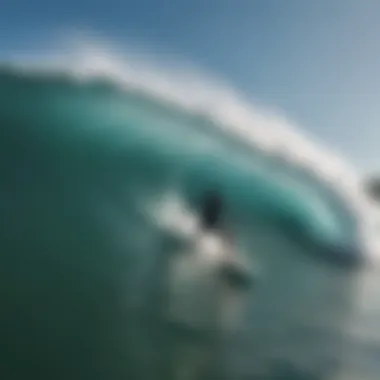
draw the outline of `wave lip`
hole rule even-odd
[[[127,94],[140,94],[152,104],[186,117],[194,117],[204,121],[214,129],[215,133],[228,141],[233,141],[247,151],[251,150],[252,155],[260,155],[270,162],[278,163],[289,178],[292,177],[297,181],[317,190],[322,196],[339,198],[340,205],[335,203],[333,207],[358,223],[357,229],[364,256],[376,257],[379,252],[376,244],[368,243],[367,239],[374,239],[374,234],[368,235],[367,230],[372,228],[372,221],[378,218],[361,186],[361,182],[355,171],[334,155],[319,147],[294,129],[287,120],[267,112],[263,112],[250,105],[235,91],[215,81],[210,83],[209,78],[177,69],[168,72],[145,62],[142,64],[136,56],[125,58],[91,40],[70,49],[65,48],[63,54],[52,53],[36,60],[25,59],[25,63],[12,65],[14,71],[30,75],[37,73],[45,77],[58,78],[64,73],[69,80],[91,83],[98,81],[116,86]]]

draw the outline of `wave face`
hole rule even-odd
[[[77,72],[4,66],[0,73],[1,212],[3,216],[1,234],[1,262],[2,322],[6,351],[2,354],[14,379],[35,373],[47,377],[117,379],[122,378],[157,379],[156,365],[160,360],[159,338],[152,343],[153,310],[152,291],[157,285],[156,259],[170,246],[173,236],[179,239],[191,230],[200,196],[210,188],[218,188],[226,199],[227,215],[252,268],[259,268],[259,282],[249,301],[243,338],[230,349],[229,370],[241,375],[295,378],[308,375],[323,378],[346,368],[347,353],[342,349],[357,302],[358,272],[342,267],[349,262],[359,262],[370,256],[363,238],[363,222],[367,219],[358,190],[354,189],[354,177],[332,169],[327,173],[326,165],[310,147],[301,154],[286,143],[286,138],[299,148],[303,146],[295,133],[279,131],[276,137],[273,131],[252,133],[236,115],[244,109],[235,102],[211,104],[195,91],[180,96],[151,76],[139,81],[130,75],[128,80],[100,71],[85,77]],[[321,155],[333,167],[333,158]]]

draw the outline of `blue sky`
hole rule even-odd
[[[32,1],[2,0],[0,6],[0,55],[4,57],[15,51],[34,50],[51,44],[52,38],[67,28],[82,28],[95,31],[120,44],[128,40],[143,45],[158,55],[173,55],[225,78],[236,87],[265,104],[281,110],[299,125],[345,155],[362,170],[380,169],[380,1],[376,0],[135,0],[60,0],[36,0]]]

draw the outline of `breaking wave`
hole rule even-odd
[[[2,288],[19,289],[20,278],[24,290],[13,290],[17,299],[41,307],[41,283],[50,285],[40,322],[24,335],[23,340],[32,344],[35,331],[39,331],[39,350],[58,350],[51,360],[78,360],[84,350],[91,353],[85,377],[111,378],[105,368],[125,368],[125,360],[135,366],[150,344],[143,344],[145,325],[140,330],[125,312],[146,306],[150,286],[155,287],[151,270],[158,251],[173,237],[192,236],[196,230],[198,202],[204,191],[216,187],[225,198],[230,222],[255,266],[263,267],[263,286],[259,287],[249,317],[252,340],[260,346],[254,356],[257,363],[273,363],[274,358],[316,372],[327,360],[342,355],[337,334],[358,302],[350,276],[305,260],[309,256],[345,261],[350,258],[375,260],[380,255],[375,230],[378,216],[363,190],[360,176],[345,162],[304,136],[285,119],[267,109],[257,108],[229,86],[193,71],[152,64],[133,55],[122,57],[114,51],[89,44],[63,53],[44,55],[34,59],[20,56],[0,67],[0,152],[2,235]],[[23,314],[14,306],[1,317],[15,323],[7,331],[6,348],[15,346],[13,332],[35,321],[33,307]],[[251,351],[240,352],[241,368],[252,364]],[[73,348],[73,330],[86,343]],[[92,345],[93,331],[103,344]],[[293,334],[305,332],[307,342]],[[51,344],[52,338],[60,340],[60,347]],[[54,302],[60,293],[58,306]]]

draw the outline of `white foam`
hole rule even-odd
[[[188,67],[179,69],[170,62],[158,63],[151,57],[136,54],[131,52],[122,54],[120,50],[96,39],[74,34],[59,47],[42,58],[35,59],[19,56],[30,66],[33,62],[46,73],[48,68],[68,71],[79,80],[85,81],[98,76],[108,77],[127,90],[137,90],[156,100],[176,106],[188,112],[204,115],[215,122],[216,126],[232,136],[240,138],[253,147],[273,156],[281,157],[290,165],[306,169],[314,178],[316,183],[327,183],[351,208],[360,221],[360,231],[363,244],[372,258],[380,256],[380,242],[373,230],[379,219],[377,208],[373,207],[363,190],[361,180],[354,168],[337,155],[321,147],[294,127],[286,118],[268,110],[259,109],[248,102],[235,90],[221,82]],[[189,230],[195,227],[183,227]],[[187,225],[184,222],[176,225]],[[41,65],[41,59],[45,64]]]
[[[166,194],[161,198],[152,200],[152,202],[146,204],[145,207],[153,221],[158,227],[185,239],[191,239],[199,233],[200,229],[199,222],[197,216],[188,209],[176,192]]]

